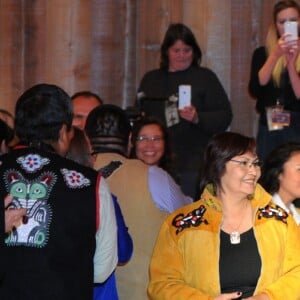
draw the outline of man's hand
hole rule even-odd
[[[26,210],[25,208],[17,209],[11,209],[7,208],[11,202],[13,198],[11,195],[7,195],[5,199],[4,198],[5,206],[5,232],[9,232],[10,231],[15,227],[17,227],[22,224],[22,219],[26,214]]]

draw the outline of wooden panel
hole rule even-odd
[[[51,1],[47,1],[47,9],[45,21],[45,35],[46,33],[45,42],[45,58],[46,80],[50,83],[58,84],[67,91],[70,92],[71,87],[73,88],[72,80],[71,80],[74,75],[73,55],[73,51],[80,51],[72,46],[73,38],[72,32],[73,28],[73,16],[76,16],[78,6],[79,2],[70,0],[69,1],[53,0]],[[76,63],[80,64],[82,63],[79,58]],[[84,63],[84,57],[83,59],[83,65]]]
[[[145,0],[138,1],[137,23],[138,29],[137,45],[138,49],[138,59],[139,63],[137,73],[138,83],[145,72],[159,67],[160,55],[160,47],[166,31],[170,23],[182,22],[182,0],[157,0],[151,1]]]
[[[123,90],[119,92],[121,92],[121,96],[122,100],[115,103],[123,107],[127,107],[133,104],[135,100],[136,90],[136,68],[137,64],[136,49],[136,18],[137,8],[136,1],[132,0],[127,2],[127,6],[126,11],[124,45],[124,60],[123,64],[124,68],[124,77]]]
[[[24,55],[24,64],[23,68],[24,84],[24,88],[27,88],[39,82],[46,82],[46,74],[47,70],[45,62],[46,44],[46,1],[25,0],[24,3],[24,26],[22,29],[24,40],[24,47],[23,51]]]
[[[67,9],[70,10],[70,15],[69,24],[66,24],[67,28],[69,27],[69,33],[67,46],[69,50],[68,55],[69,62],[67,67],[69,71],[69,75],[67,87],[71,95],[78,91],[91,89],[91,85],[92,75],[91,71],[92,61],[91,55],[92,49],[92,5],[91,1],[81,0],[69,0],[68,7]]]
[[[23,89],[23,78],[22,74],[23,64],[23,57],[22,53],[23,45],[22,33],[23,23],[23,9],[22,2],[17,0],[2,0],[0,3],[0,66],[1,70],[0,83],[0,108],[5,109],[13,113],[16,99],[20,94]]]
[[[167,18],[166,23],[169,23],[169,18],[166,13],[164,9],[162,9],[162,5],[161,1],[151,1],[153,5],[150,5],[150,2],[146,0],[142,0],[138,3],[137,26],[137,45],[138,53],[137,55],[139,63],[137,73],[137,85],[140,80],[145,72],[152,69],[157,68],[159,64],[160,50],[160,44],[163,37],[164,32],[167,25],[162,25],[162,19]]]
[[[230,51],[231,47],[230,40],[231,33],[230,28],[230,0],[225,0],[221,1],[215,0],[184,0],[184,11],[183,22],[192,29],[203,53],[202,61],[201,65],[205,66],[213,70],[217,74],[229,97],[230,97],[230,72],[231,66],[229,62],[230,60]]]
[[[92,40],[92,47],[93,51],[91,56],[93,63],[91,67],[92,75],[92,83],[93,89],[97,91],[104,99],[105,102],[114,103],[122,103],[122,93],[125,77],[124,79],[125,44],[126,28],[125,19],[126,21],[127,7],[125,1],[95,1],[92,14],[93,25]]]
[[[253,135],[254,131],[252,124],[246,121],[255,118],[254,105],[254,101],[249,100],[249,96],[247,91],[249,78],[251,55],[252,57],[252,50],[247,41],[251,41],[251,17],[252,7],[250,2],[245,3],[238,0],[234,0],[232,3],[232,8],[231,13],[234,18],[232,16],[231,31],[232,37],[231,41],[232,45],[231,58],[232,71],[231,72],[231,84],[233,89],[231,95],[232,104],[234,117],[231,126],[231,130],[250,135]]]
[[[254,110],[254,102],[247,93],[251,58],[254,48],[264,43],[267,30],[272,18],[272,9],[277,0],[146,0],[53,0],[49,1],[39,0],[0,0],[0,66],[2,70],[0,80],[0,107],[13,112],[16,99],[24,89],[38,82],[48,82],[58,84],[71,94],[79,90],[88,89],[98,93],[108,103],[114,103],[124,107],[133,104],[138,83],[145,72],[159,66],[160,46],[167,27],[172,22],[183,22],[193,30],[203,52],[203,65],[209,67],[218,75],[232,102],[234,117],[231,129],[255,136],[257,116]]]

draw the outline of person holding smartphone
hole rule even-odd
[[[176,169],[183,192],[194,199],[198,197],[199,173],[201,169],[204,148],[212,135],[226,130],[232,121],[232,113],[231,106],[225,91],[215,73],[207,68],[200,66],[202,54],[201,50],[192,31],[185,25],[181,23],[170,24],[167,30],[161,46],[160,68],[148,72],[143,76],[138,89],[138,100],[140,95],[150,99],[170,99],[165,102],[164,112],[160,113],[155,110],[154,104],[146,111],[141,110],[147,116],[155,116],[161,118],[165,122],[170,139],[171,150],[175,155]]]
[[[257,48],[254,52],[252,59],[251,70],[249,85],[249,91],[251,95],[256,101],[256,110],[260,114],[257,139],[258,147],[258,154],[261,160],[264,160],[267,156],[275,147],[284,142],[293,141],[300,141],[300,58],[299,51],[300,49],[299,34],[295,36],[295,32],[299,32],[300,12],[300,6],[296,1],[290,0],[284,0],[276,3],[273,10],[273,20],[268,32],[265,46]]]

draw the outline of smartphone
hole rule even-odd
[[[179,85],[179,100],[178,107],[179,109],[183,109],[184,107],[192,105],[191,104],[191,85]]]
[[[289,33],[288,37],[287,35],[286,37],[286,41],[294,40],[298,39],[298,22],[296,21],[288,21],[284,23],[284,34]]]

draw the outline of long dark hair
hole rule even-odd
[[[168,49],[175,44],[176,41],[180,40],[193,49],[193,56],[192,65],[200,65],[202,56],[202,53],[200,48],[192,31],[188,27],[181,23],[176,23],[174,24],[170,24],[167,30],[163,41],[161,47],[160,68],[164,69],[168,69],[169,66]]]
[[[204,155],[204,162],[200,184],[200,195],[208,184],[213,184],[215,194],[218,189],[222,189],[221,182],[221,178],[225,172],[225,167],[226,163],[236,156],[241,155],[249,151],[255,154],[256,144],[254,138],[245,136],[241,134],[233,132],[224,132],[215,135],[211,138],[206,147]]]

